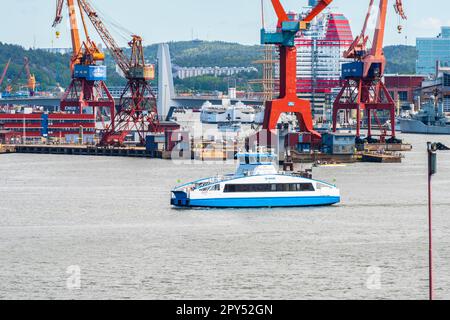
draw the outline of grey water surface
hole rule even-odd
[[[13,154],[0,156],[0,299],[420,299],[427,299],[427,189],[425,144],[428,139],[450,144],[450,137],[404,135],[404,139],[414,144],[414,151],[407,153],[402,164],[355,164],[342,167],[323,167],[314,169],[314,178],[336,183],[342,191],[342,203],[337,206],[314,208],[220,210],[175,210],[170,207],[170,189],[180,183],[235,170],[233,165],[213,164],[176,165],[169,161],[145,159]],[[439,154],[439,171],[434,180],[435,285],[437,299],[450,299],[450,151]]]

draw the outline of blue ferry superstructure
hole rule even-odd
[[[240,163],[235,173],[230,175],[207,178],[196,181],[177,187],[172,190],[171,204],[176,207],[199,207],[222,208],[247,208],[270,207],[295,207],[332,205],[340,202],[340,191],[336,186],[320,181],[305,178],[298,175],[283,173],[278,171],[273,161],[276,157],[269,153],[243,153],[238,155]]]

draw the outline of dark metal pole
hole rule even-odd
[[[433,241],[432,234],[432,188],[431,184],[432,180],[432,176],[437,173],[437,151],[441,151],[450,150],[450,148],[446,146],[441,143],[435,143],[427,142],[428,164],[428,206],[429,240],[429,299],[433,301],[433,270],[432,239]]]
[[[432,243],[432,189],[431,185],[432,175],[432,154],[433,152],[431,147],[431,143],[428,143],[428,208],[429,240],[429,300],[433,300],[433,266]]]

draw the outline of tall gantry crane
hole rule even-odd
[[[307,16],[297,21],[291,20],[279,0],[271,0],[274,9],[278,18],[277,28],[276,32],[268,32],[263,28],[261,31],[261,43],[265,45],[269,44],[278,46],[280,55],[280,95],[278,99],[266,102],[265,115],[263,125],[263,130],[272,131],[276,129],[279,118],[282,113],[294,113],[299,121],[300,129],[304,132],[311,132],[315,137],[320,138],[320,134],[314,131],[310,101],[297,98],[297,50],[295,44],[295,37],[297,33],[306,30],[309,26],[310,22],[331,4],[332,0],[320,0]]]
[[[70,22],[72,46],[72,55],[70,65],[72,76],[72,81],[61,99],[60,108],[63,112],[73,107],[81,114],[86,108],[91,107],[98,112],[100,108],[109,108],[111,117],[114,118],[115,112],[115,102],[104,82],[106,79],[106,66],[100,64],[105,61],[105,55],[99,49],[95,43],[89,36],[83,12],[79,5],[79,11],[82,21],[86,40],[81,42],[77,19],[75,0],[57,0],[56,16],[52,26],[55,27],[60,24],[63,18],[62,12],[64,7],[64,3],[66,3],[68,10]]]
[[[340,110],[344,110],[347,114],[356,109],[356,131],[357,139],[361,142],[361,112],[365,111],[367,120],[368,134],[367,138],[368,142],[378,142],[373,138],[372,123],[372,117],[376,120],[380,128],[380,142],[399,142],[396,138],[395,117],[395,103],[385,85],[383,80],[386,63],[386,59],[383,51],[383,46],[388,5],[388,0],[379,0],[379,9],[377,23],[373,37],[371,50],[369,50],[367,45],[369,37],[366,33],[375,0],[370,0],[368,12],[361,33],[357,36],[352,44],[344,54],[345,58],[353,59],[355,61],[343,65],[342,70],[342,74],[343,86],[334,103],[333,108],[333,131],[335,132],[337,128],[337,118]],[[387,132],[380,122],[377,113],[380,110],[387,110],[390,114],[391,131],[390,138],[386,141]],[[401,0],[396,0],[394,7],[396,12],[402,19],[407,20]],[[397,28],[401,33],[401,25]]]
[[[127,79],[127,84],[121,95],[118,111],[114,119],[112,119],[112,125],[104,132],[100,145],[122,145],[127,135],[132,131],[138,133],[141,145],[145,143],[146,136],[148,132],[156,132],[160,131],[157,109],[156,99],[151,87],[149,81],[154,79],[155,75],[154,66],[145,64],[143,44],[142,38],[136,35],[132,35],[132,40],[128,43],[131,49],[131,57],[129,58],[125,55],[123,50],[116,42],[113,37],[104,24],[97,13],[87,0],[77,0],[80,7],[85,12],[105,44],[108,48],[116,63]]]

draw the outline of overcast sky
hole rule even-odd
[[[125,29],[142,36],[147,44],[198,38],[204,40],[219,40],[249,44],[259,44],[259,31],[261,24],[260,0],[126,0],[89,0],[100,12],[111,31],[121,45],[125,45],[128,37]],[[55,0],[0,0],[2,4],[2,26],[0,30],[0,42],[18,44],[28,47],[70,47],[70,35],[66,16],[58,30],[62,33],[60,40],[54,38],[55,30],[51,28],[55,12]],[[386,44],[415,44],[416,37],[425,36],[437,36],[441,25],[450,25],[450,0],[431,0],[427,1],[411,0],[404,0],[404,6],[409,18],[403,34],[399,35],[396,30],[398,19],[392,8],[393,0],[391,1],[386,38]],[[359,33],[366,13],[369,0],[334,0],[332,7],[334,11],[343,13],[349,18],[354,34]],[[284,0],[285,9],[299,11],[307,4],[307,0]],[[267,25],[276,21],[269,0],[263,0],[265,4]],[[122,27],[117,28],[113,24]]]

